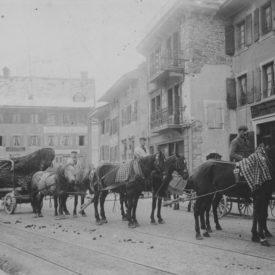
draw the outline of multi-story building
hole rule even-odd
[[[249,1],[227,0],[220,8],[218,12],[218,16],[226,21],[226,51],[227,55],[232,57],[232,66],[233,74],[232,78],[228,80],[229,88],[228,89],[232,107],[236,110],[236,119],[238,124],[246,124],[253,133],[257,141],[256,144],[263,142],[267,144],[275,144],[275,40],[275,0],[253,0]]]
[[[94,106],[95,100],[95,89],[94,80],[88,78],[86,73],[82,73],[81,79],[67,79],[35,77],[21,77],[11,76],[8,68],[3,69],[4,74],[0,78],[0,151],[1,157],[10,157],[24,155],[32,152],[42,147],[53,147],[56,155],[55,164],[65,163],[72,150],[77,151],[82,159],[87,160],[88,150],[88,111]]]
[[[216,16],[221,1],[203,1],[179,0],[171,7],[149,31],[137,49],[147,58],[150,105],[150,141],[155,149],[160,148],[168,155],[179,153],[186,156],[191,171],[203,161],[209,153],[214,152],[219,153],[224,159],[228,159],[229,137],[231,133],[236,131],[235,121],[235,111],[227,108],[226,78],[231,77],[231,58],[225,54],[224,22]]]
[[[139,143],[139,137],[143,136],[148,137],[148,131],[149,127],[148,122],[148,102],[146,72],[145,64],[141,64],[138,68],[124,75],[101,97],[100,101],[108,102],[107,104],[97,108],[91,115],[91,119],[97,119],[99,127],[99,154],[100,162],[121,162],[133,159],[134,155],[134,149]]]

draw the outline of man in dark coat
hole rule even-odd
[[[248,139],[248,128],[245,126],[240,126],[238,129],[238,134],[236,138],[231,141],[230,147],[230,151],[229,155],[230,157],[230,161],[232,161],[236,162],[248,157],[253,151],[252,145],[250,143]]]

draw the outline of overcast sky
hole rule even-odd
[[[136,47],[143,37],[146,28],[166,7],[168,0],[0,0],[0,63],[1,69],[5,66],[10,67],[12,75],[27,76],[68,77],[79,77],[81,71],[88,71],[90,77],[94,77],[96,81],[97,98],[103,94],[121,75],[134,68],[143,61],[143,57],[136,52]]]

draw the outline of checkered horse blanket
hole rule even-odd
[[[252,192],[256,190],[260,187],[261,187],[263,183],[272,179],[271,174],[271,173],[268,162],[268,157],[263,147],[258,147],[255,152],[248,157],[236,163],[240,168],[240,172],[244,177],[250,188]]]
[[[129,181],[130,178],[134,178],[136,175],[141,176],[143,175],[139,165],[138,160],[132,160],[119,166],[116,176],[115,182],[118,183]]]

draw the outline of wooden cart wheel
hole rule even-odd
[[[228,197],[224,195],[223,196],[218,206],[217,211],[218,218],[220,218],[230,213],[232,208],[232,202],[230,198],[231,197]]]
[[[240,215],[247,216],[252,216],[253,214],[253,203],[252,203],[249,201],[244,200],[240,200],[238,203],[238,208]]]
[[[6,194],[3,201],[4,205],[4,209],[7,214],[13,214],[15,210],[17,205],[16,200],[16,199],[13,192],[11,192]]]

